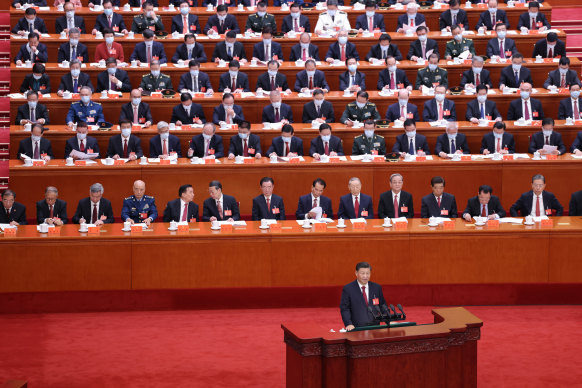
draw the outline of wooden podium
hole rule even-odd
[[[298,323],[282,324],[286,346],[286,387],[366,388],[377,387],[477,387],[477,341],[480,337],[481,320],[462,307],[433,309],[434,324],[421,325],[344,333],[332,332],[325,328],[312,323]]]

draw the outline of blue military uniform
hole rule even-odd
[[[130,217],[134,222],[139,223],[143,222],[146,218],[151,218],[154,222],[158,216],[157,209],[155,203],[155,197],[144,195],[140,201],[133,195],[124,199],[122,208],[121,217],[124,222]]]
[[[103,111],[101,104],[97,102],[90,101],[88,105],[84,105],[81,101],[76,101],[71,104],[69,111],[66,118],[66,123],[72,122],[83,121],[87,122],[90,125],[96,125],[101,122],[105,122]]]

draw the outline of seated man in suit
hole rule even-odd
[[[558,69],[552,71],[548,74],[548,78],[544,83],[544,88],[549,89],[550,86],[554,86],[558,88],[568,88],[574,84],[581,85],[580,81],[576,72],[576,71],[570,69],[570,59],[566,57],[561,57],[559,60],[559,65]]]
[[[363,122],[368,119],[378,120],[381,118],[379,113],[375,104],[369,101],[369,94],[363,90],[356,93],[356,101],[352,103],[348,103],[339,121],[349,127],[353,127],[354,122]]]
[[[389,177],[390,186],[390,190],[381,194],[379,201],[378,212],[378,218],[383,219],[387,217],[392,218],[397,218],[401,217],[414,218],[413,199],[412,194],[402,190],[403,186],[403,179],[402,175],[398,173],[394,173]]]
[[[438,136],[435,148],[435,154],[442,158],[447,159],[449,154],[470,154],[470,152],[466,137],[464,134],[458,132],[458,126],[456,122],[448,122],[445,129],[445,133]]]
[[[356,58],[350,57],[346,61],[347,71],[339,75],[339,90],[344,90],[349,89],[352,93],[366,90],[365,80],[366,76],[364,73],[357,70],[358,67]]]
[[[20,87],[20,93],[25,93],[29,91],[34,91],[44,95],[45,94],[50,94],[51,90],[50,83],[50,79],[49,75],[45,71],[45,66],[41,63],[35,63],[32,68],[32,73],[26,75]]]
[[[28,7],[24,13],[24,17],[19,19],[17,23],[11,31],[14,34],[21,36],[23,36],[27,33],[35,33],[39,34],[44,33],[48,33],[45,23],[43,19],[38,17],[36,10],[32,7]]]
[[[318,207],[322,209],[321,217],[333,219],[333,212],[331,199],[323,195],[324,190],[326,187],[326,183],[322,178],[317,178],[312,182],[311,193],[304,195],[299,198],[296,214],[296,220],[309,219],[317,219],[317,214],[312,210]]]
[[[283,33],[287,33],[292,30],[296,33],[311,32],[310,23],[309,18],[301,14],[302,8],[302,1],[290,3],[290,14],[284,17],[282,23],[281,30]]]
[[[582,190],[572,193],[571,198],[569,204],[569,211],[568,215],[572,217],[577,216],[582,216]]]
[[[194,93],[200,92],[204,93],[213,94],[214,93],[208,74],[200,71],[200,62],[194,59],[189,61],[189,72],[181,75],[178,90],[182,92],[187,91],[191,91]]]
[[[519,88],[521,84],[526,83],[533,84],[531,73],[529,69],[523,66],[524,59],[522,54],[516,53],[511,57],[512,64],[504,68],[501,72],[499,84],[499,89],[503,91],[505,87],[515,88]]]
[[[305,64],[305,69],[297,73],[296,78],[294,89],[297,92],[307,93],[311,93],[315,89],[320,89],[327,93],[330,89],[330,88],[326,81],[324,72],[316,69],[316,64],[314,59],[308,59]]]
[[[392,149],[392,152],[398,152],[402,155],[406,154],[423,156],[431,153],[427,143],[426,136],[417,133],[414,119],[406,119],[403,124],[405,133],[396,137],[396,141]]]
[[[455,103],[451,100],[445,98],[447,90],[445,86],[441,85],[437,85],[435,88],[435,99],[428,100],[424,103],[423,112],[423,121],[431,122],[439,120],[456,121],[457,119],[456,114]]]
[[[97,88],[96,92],[99,93],[106,90],[120,91],[124,93],[131,91],[131,86],[127,71],[117,68],[117,61],[113,58],[108,58],[106,61],[107,70],[98,74],[97,81]]]
[[[203,204],[203,212],[202,221],[206,222],[221,221],[237,221],[240,219],[239,206],[235,198],[235,197],[223,194],[222,189],[222,184],[217,180],[209,182],[209,189],[208,189],[210,197],[205,200]]]
[[[449,9],[441,13],[439,17],[439,27],[441,31],[451,31],[453,26],[458,25],[461,29],[466,30],[470,30],[469,23],[466,10],[460,9],[460,0],[449,0]]]
[[[291,92],[287,81],[287,77],[283,73],[279,73],[278,70],[280,66],[279,62],[275,60],[270,60],[267,65],[268,71],[260,75],[257,80],[256,89],[261,89],[264,91],[272,91],[278,89],[281,91],[288,93]]]
[[[497,56],[502,59],[511,58],[514,54],[518,53],[518,51],[514,40],[506,37],[507,33],[507,27],[504,23],[500,23],[495,26],[495,31],[498,37],[493,38],[488,41],[486,51],[486,55],[489,57]]]
[[[472,59],[472,65],[471,69],[464,71],[461,78],[461,82],[460,86],[464,88],[474,88],[479,85],[484,85],[488,88],[493,88],[493,85],[491,81],[489,71],[483,68],[484,62],[483,58],[480,56],[474,56]]]
[[[248,76],[244,73],[240,71],[240,65],[239,61],[235,60],[231,60],[229,63],[229,71],[225,73],[221,74],[219,81],[219,87],[218,91],[221,92],[235,93],[236,92],[250,92]]]
[[[473,197],[468,200],[466,208],[463,213],[462,218],[469,222],[472,220],[472,217],[485,217],[489,219],[497,219],[505,217],[506,213],[502,206],[498,197],[492,194],[493,189],[488,185],[481,185],[478,190],[478,196]]]
[[[182,93],[180,97],[181,103],[177,105],[173,108],[170,122],[174,123],[178,126],[196,124],[202,124],[206,122],[206,119],[201,105],[196,103],[192,103],[192,95],[189,93]]]
[[[304,32],[300,34],[299,43],[298,43],[291,47],[291,52],[290,56],[289,61],[295,62],[299,59],[305,61],[308,59],[313,59],[317,61],[320,61],[319,49],[317,45],[311,43],[311,37],[308,32]]]
[[[175,52],[172,58],[172,63],[178,63],[179,60],[186,61],[196,60],[197,62],[202,63],[207,62],[207,57],[204,48],[204,46],[196,41],[196,35],[188,33],[184,37],[184,42],[177,47]]]
[[[150,158],[168,159],[171,155],[176,154],[178,158],[182,157],[181,150],[180,139],[176,136],[169,133],[169,127],[168,123],[164,121],[160,121],[157,125],[157,130],[158,134],[150,139]]]
[[[409,51],[406,58],[413,61],[417,61],[419,58],[423,59],[427,59],[432,53],[439,54],[438,45],[437,40],[429,39],[427,35],[428,31],[427,26],[419,26],[416,30],[417,40],[413,41],[410,45]]]
[[[410,90],[406,89],[400,89],[398,92],[398,102],[393,104],[388,107],[385,118],[393,123],[397,119],[403,121],[407,119],[413,119],[416,123],[416,121],[420,121],[418,110],[416,105],[409,103]]]
[[[527,121],[530,120],[542,120],[544,116],[543,108],[540,100],[536,99],[530,97],[532,92],[532,85],[528,83],[522,83],[520,86],[520,98],[511,101],[506,119],[509,120],[517,120],[522,117]]]
[[[80,93],[80,90],[84,87],[88,87],[92,95],[94,89],[90,79],[90,77],[87,73],[81,72],[81,62],[78,60],[73,60],[70,64],[70,71],[62,76],[60,84],[58,88],[57,95],[62,98],[64,91],[68,91],[72,93]]]
[[[68,222],[66,207],[68,203],[58,198],[58,189],[53,186],[48,186],[45,190],[45,196],[43,200],[36,202],[37,220],[37,224],[45,223],[49,225],[61,226]]]
[[[262,113],[262,122],[276,123],[280,123],[287,124],[293,122],[293,116],[291,108],[288,104],[282,103],[281,92],[275,90],[271,91],[269,96],[271,104],[264,107]]]
[[[57,55],[57,62],[61,63],[65,60],[69,62],[76,59],[84,63],[88,63],[89,59],[87,46],[79,41],[80,37],[80,33],[79,29],[75,27],[69,31],[69,41],[62,44],[59,47]]]
[[[72,220],[74,224],[88,223],[97,226],[110,223],[114,223],[114,218],[111,203],[108,199],[103,198],[104,188],[100,183],[95,183],[90,186],[90,193],[88,197],[79,200],[77,208]]]
[[[69,111],[66,117],[67,126],[72,127],[75,122],[84,121],[91,125],[97,125],[102,122],[105,122],[103,111],[101,104],[97,102],[91,101],[92,91],[88,86],[83,86],[80,91],[80,101],[76,101],[71,104]]]
[[[474,29],[477,30],[482,26],[486,31],[490,31],[494,30],[497,24],[505,24],[509,29],[510,27],[506,12],[504,10],[498,9],[498,0],[487,0],[488,9],[480,14],[479,19]]]
[[[531,1],[528,5],[528,12],[526,12],[521,14],[518,21],[517,30],[521,30],[522,27],[524,27],[528,30],[538,30],[541,32],[551,28],[550,24],[547,20],[544,14],[539,12],[539,3],[535,1]]]
[[[238,127],[238,134],[230,137],[228,159],[235,159],[236,156],[251,157],[258,159],[262,158],[262,153],[259,136],[251,133],[251,124],[247,121],[242,121]]]
[[[64,156],[65,158],[72,157],[74,159],[78,158],[75,156],[71,156],[71,153],[74,150],[84,153],[96,153],[98,159],[100,153],[98,144],[97,139],[88,135],[88,126],[86,122],[82,121],[78,121],[76,129],[76,135],[66,140]]]
[[[228,8],[225,4],[221,4],[216,7],[216,14],[209,17],[207,22],[203,30],[204,34],[210,35],[213,34],[224,34],[228,31],[232,31],[235,35],[241,32],[236,18],[234,15],[228,14]],[[235,5],[235,1],[231,1],[231,6]]]
[[[4,224],[8,224],[12,226],[25,225],[27,224],[26,217],[26,206],[14,201],[16,196],[13,190],[7,189],[2,193],[2,203],[3,207],[1,212],[0,210],[0,223]]]
[[[255,60],[262,62],[268,62],[271,60],[282,61],[284,60],[281,45],[277,42],[273,41],[272,37],[273,31],[270,27],[265,27],[262,31],[262,40],[254,45],[253,49],[252,58]]]
[[[154,32],[149,29],[145,29],[142,34],[144,41],[137,43],[130,57],[130,61],[136,60],[139,67],[142,63],[146,63],[150,64],[157,61],[161,64],[163,63],[167,63],[167,57],[164,49],[164,45],[160,42],[154,41]]]
[[[378,80],[377,85],[377,90],[384,90],[384,92],[391,90],[401,89],[405,88],[410,91],[412,90],[412,86],[408,79],[405,71],[397,68],[396,58],[390,56],[385,59],[386,64],[386,68],[380,71]]]
[[[371,270],[370,264],[366,262],[361,262],[356,265],[356,280],[348,284],[343,287],[340,305],[340,311],[346,331],[351,331],[358,327],[376,324],[374,320],[373,314],[368,311],[368,305],[376,302],[372,302],[377,299],[380,305],[386,304],[380,285],[369,281]]]
[[[63,6],[65,14],[57,18],[55,22],[55,33],[59,34],[63,31],[68,34],[71,29],[76,27],[80,30],[81,34],[86,34],[86,30],[84,18],[80,16],[75,16],[75,6],[70,2],[65,2],[64,6]]]
[[[454,218],[458,218],[456,200],[454,195],[444,192],[445,184],[444,178],[440,176],[434,176],[431,180],[432,193],[423,197],[421,203],[421,218],[439,217]]]
[[[142,91],[151,92],[159,92],[166,89],[173,89],[172,81],[170,75],[162,74],[160,70],[161,69],[160,62],[155,60],[150,63],[150,73],[143,75],[138,90]]]
[[[356,25],[355,27],[360,33],[364,31],[374,32],[376,30],[382,31],[382,32],[386,31],[384,21],[384,15],[380,14],[376,14],[376,2],[367,0],[365,3],[365,14],[357,15],[356,21]]]
[[[270,158],[273,155],[281,157],[292,157],[303,156],[303,142],[301,138],[294,136],[294,128],[289,124],[282,125],[281,136],[273,138],[272,143],[267,152],[267,154]]]
[[[114,159],[122,159],[137,160],[143,156],[143,152],[141,146],[141,140],[138,136],[132,135],[132,123],[128,120],[120,120],[119,125],[121,130],[121,134],[112,136],[109,140],[107,153],[107,157],[110,157]]]
[[[45,105],[38,103],[39,97],[37,92],[33,91],[30,91],[26,93],[27,103],[19,106],[15,121],[15,125],[21,125],[38,123],[44,125],[49,125],[49,113]]]
[[[316,160],[320,160],[321,155],[334,156],[343,156],[344,153],[342,145],[342,141],[339,137],[332,135],[332,129],[330,125],[326,123],[322,123],[319,128],[319,136],[311,140],[309,155],[313,157]]]
[[[566,47],[564,42],[558,39],[558,35],[554,32],[547,33],[547,37],[536,42],[533,49],[532,58],[536,58],[538,55],[544,58],[565,58],[567,54],[566,53]]]
[[[532,190],[524,193],[521,196],[510,208],[510,213],[512,217],[517,217],[521,215],[522,217],[529,216],[537,217],[546,216],[563,216],[563,207],[553,193],[545,191],[546,184],[544,175],[537,174],[532,177]]]
[[[12,3],[12,4],[17,10],[23,9],[24,5],[37,6],[35,7],[47,6],[47,1],[45,0],[13,0],[7,3]]]
[[[510,154],[515,152],[515,143],[513,135],[505,131],[506,127],[505,123],[502,120],[494,123],[492,132],[487,133],[483,136],[480,153],[487,155],[491,153]]]
[[[438,66],[439,62],[439,58],[438,54],[433,53],[429,55],[428,64],[425,68],[422,68],[418,70],[414,88],[417,90],[421,89],[421,86],[424,86],[428,88],[434,88],[435,84],[442,85],[448,88],[448,71],[445,69]]]
[[[360,179],[356,177],[349,178],[348,187],[350,193],[340,197],[340,203],[338,213],[338,218],[349,219],[361,218],[372,219],[374,218],[373,205],[372,197],[362,193],[361,192],[362,185]]]
[[[191,1],[185,0],[179,0],[179,8],[180,14],[173,16],[171,26],[171,33],[176,32],[186,35],[187,34],[201,34],[202,32],[197,14],[191,13],[190,6]]]
[[[169,201],[166,206],[163,216],[163,222],[169,222],[173,221],[180,222],[186,222],[199,221],[199,206],[193,202],[194,196],[195,198],[194,190],[191,184],[185,184],[179,187],[179,198]]]
[[[131,29],[135,34],[139,34],[144,32],[147,30],[154,32],[165,31],[165,28],[162,21],[162,18],[155,13],[154,9],[154,4],[147,0],[142,3],[142,13],[134,16]]]
[[[569,117],[574,120],[578,120],[582,119],[582,117],[580,114],[580,104],[582,102],[579,98],[581,88],[579,84],[571,84],[569,90],[570,88],[570,96],[560,101],[559,107],[558,120],[564,120]]]
[[[236,60],[243,64],[247,62],[245,50],[243,44],[237,41],[236,40],[236,33],[232,30],[225,33],[225,40],[216,44],[212,56],[212,62],[218,63],[221,59],[225,61],[229,61]]]
[[[426,26],[426,20],[424,15],[417,12],[419,8],[418,4],[414,2],[409,2],[411,3],[407,4],[406,13],[398,16],[397,23],[397,27],[396,32],[403,33],[408,29],[412,29],[414,31],[416,27],[421,26]]]
[[[95,49],[94,61],[98,62],[101,60],[106,60],[110,58],[113,58],[119,63],[125,62],[125,56],[123,46],[119,43],[115,42],[115,35],[112,29],[107,27],[103,29],[104,42],[98,44]]]
[[[144,128],[149,128],[153,122],[153,120],[149,104],[142,101],[141,97],[141,93],[139,89],[133,89],[130,94],[131,101],[121,106],[121,111],[119,121],[124,120],[128,120],[132,122],[132,124],[139,124],[144,125]]]
[[[542,120],[542,131],[532,134],[530,142],[528,152],[532,154],[537,151],[541,154],[545,154],[544,145],[556,146],[558,148],[551,154],[557,155],[561,155],[565,153],[566,149],[560,133],[554,131],[554,119],[547,117]]]
[[[277,195],[273,194],[274,188],[274,180],[270,177],[263,177],[260,181],[260,186],[262,194],[254,198],[252,202],[252,221],[258,221],[265,219],[286,220],[283,198]]]
[[[502,119],[501,115],[498,110],[495,102],[487,99],[488,88],[485,84],[481,84],[476,87],[477,94],[476,99],[470,101],[467,105],[466,116],[466,120],[476,124],[482,119],[488,120],[501,121]]]
[[[28,43],[20,46],[20,49],[14,59],[16,66],[22,66],[27,60],[33,63],[38,63],[36,62],[44,63],[48,62],[47,46],[40,42],[40,35],[36,33],[30,33],[28,36]]]
[[[325,61],[332,64],[335,60],[339,60],[343,62],[348,58],[353,56],[356,60],[360,60],[359,54],[354,43],[348,42],[348,34],[347,30],[339,30],[337,38],[337,42],[335,42],[330,45],[325,57]]]
[[[315,89],[312,94],[313,94],[313,100],[307,103],[303,106],[302,121],[304,123],[310,123],[314,122],[323,123],[330,123],[335,121],[335,115],[333,107],[333,104],[325,100],[324,96],[324,92],[320,89]]]
[[[54,159],[54,155],[52,149],[51,141],[42,137],[45,129],[40,123],[34,123],[31,128],[31,136],[20,141],[17,153],[18,157],[23,160],[27,158],[21,155],[25,155],[29,158],[37,160],[43,159],[48,162],[50,159]]]
[[[221,136],[216,134],[216,126],[210,122],[206,122],[202,130],[202,133],[193,137],[190,143],[187,154],[188,158],[196,157],[205,158],[220,158],[224,157],[224,148],[222,138]]]
[[[222,123],[231,124],[237,124],[245,120],[245,118],[241,106],[234,103],[235,101],[234,95],[230,93],[224,93],[222,97],[222,103],[214,108],[212,122],[218,125],[222,125]]]
[[[371,58],[375,58],[381,60],[386,60],[390,56],[394,57],[395,59],[399,61],[403,59],[401,52],[399,50],[397,45],[391,43],[391,36],[387,33],[383,33],[379,38],[379,43],[378,43],[371,47],[365,59],[369,62]]]
[[[128,31],[122,16],[118,13],[114,12],[114,5],[112,0],[103,0],[102,3],[103,9],[103,13],[99,14],[96,18],[94,29],[91,31],[94,36],[98,30],[104,34],[105,29],[111,29],[111,31],[127,35]],[[120,3],[117,0],[116,3]],[[119,4],[115,5],[115,6],[119,6]]]
[[[386,144],[383,136],[376,134],[375,135],[376,123],[373,119],[364,120],[363,134],[355,137],[352,149],[352,155],[362,155],[366,154],[373,155],[386,155]]]

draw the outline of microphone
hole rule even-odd
[[[383,304],[380,306],[384,316],[389,320],[393,319],[392,318],[392,316],[386,304]]]
[[[376,310],[377,313],[380,318],[380,319],[384,318],[384,317],[379,306],[380,305],[373,305],[375,310]]]
[[[393,314],[397,316],[398,314],[393,304],[391,304],[389,305],[390,309],[395,313]]]
[[[406,318],[406,314],[405,314],[401,305],[402,304],[397,304],[397,308],[399,309],[402,314],[402,320],[405,320]]]
[[[374,319],[375,320],[381,319],[380,318],[380,317],[376,311],[371,307],[373,306],[368,305],[368,310],[372,315]]]

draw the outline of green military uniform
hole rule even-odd
[[[374,133],[371,139],[364,134],[355,137],[352,149],[352,155],[374,154],[372,151],[376,151],[378,155],[386,155],[386,144],[383,136]]]
[[[159,91],[165,89],[173,89],[172,82],[170,76],[161,73],[157,78],[150,73],[149,73],[142,76],[142,80],[140,84],[139,88],[152,92]]]
[[[150,28],[150,26],[154,26],[154,31],[164,31],[164,26],[161,17],[156,15],[158,19],[155,21],[151,18],[147,17],[143,14],[141,14],[134,16],[132,25],[131,30],[135,33],[141,34],[146,29]]]
[[[446,43],[445,58],[449,57],[453,58],[457,57],[464,51],[470,51],[473,57],[476,55],[473,40],[464,38],[459,42],[453,39]]]
[[[448,88],[448,73],[445,69],[438,67],[433,71],[430,70],[428,66],[418,70],[415,87],[415,89],[420,89],[421,85],[431,88],[435,86],[435,84],[444,86]]]
[[[245,31],[250,29],[254,32],[262,32],[263,28],[267,26],[271,28],[273,32],[276,32],[276,24],[275,15],[267,13],[262,17],[257,14],[259,13],[255,13],[248,16],[245,27]]]
[[[340,123],[345,123],[347,120],[363,122],[368,119],[377,120],[381,118],[374,103],[367,102],[363,108],[359,108],[355,102],[348,104],[340,119]]]

